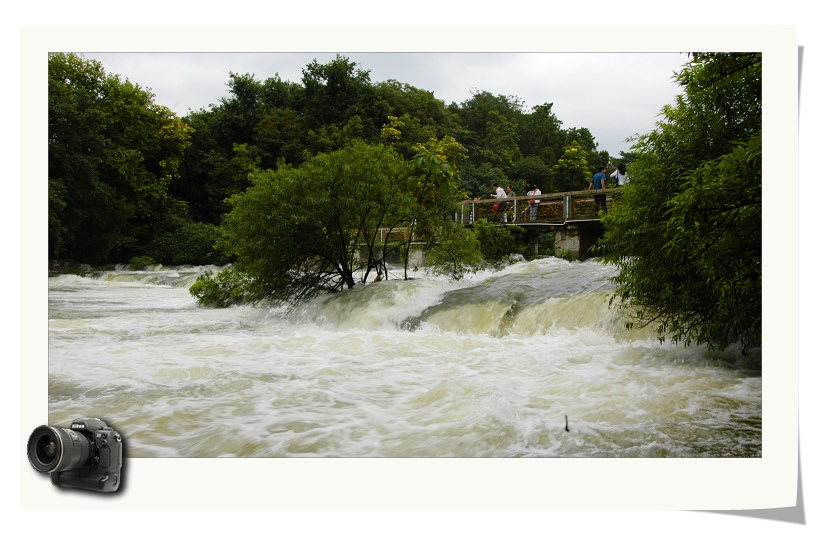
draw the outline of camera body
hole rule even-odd
[[[59,487],[74,488],[103,492],[112,492],[118,490],[122,479],[123,447],[121,435],[102,420],[94,418],[81,418],[73,420],[69,429],[52,426],[41,426],[35,429],[28,440],[27,451],[29,460],[34,469],[40,472],[49,473],[53,484]]]

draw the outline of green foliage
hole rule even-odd
[[[525,158],[532,157],[537,158],[544,166],[553,166],[557,161],[566,143],[566,133],[561,128],[561,123],[552,111],[552,102],[534,106],[531,113],[521,115],[518,120],[518,129],[521,152]],[[536,182],[542,190],[546,187],[545,183]],[[547,174],[543,173],[541,177],[545,181]]]
[[[517,125],[515,121],[509,119],[496,110],[491,110],[488,114],[486,129],[486,135],[480,147],[474,152],[477,160],[485,162],[496,168],[506,169],[510,168],[518,161],[523,158],[518,144],[519,138],[516,129]]]
[[[367,141],[375,141],[378,136],[378,128],[383,124],[387,114],[386,106],[379,100],[376,90],[370,81],[369,71],[360,69],[356,63],[338,54],[335,59],[326,64],[319,64],[315,59],[303,69],[304,101],[304,111],[308,127],[314,129],[330,126],[341,127],[346,124],[355,116],[359,116],[362,122],[362,133]]]
[[[494,95],[486,91],[473,91],[471,99],[462,103],[457,110],[462,122],[471,134],[470,138],[466,140],[468,148],[473,144],[487,138],[493,132],[493,125],[497,126],[513,121],[523,110],[523,102],[516,96]]]
[[[234,150],[234,146],[244,146],[259,169],[277,169],[282,165],[298,166],[314,155],[336,151],[358,141],[388,145],[406,159],[415,158],[415,147],[430,140],[452,138],[466,151],[463,161],[450,162],[460,170],[461,189],[473,197],[487,197],[492,182],[511,183],[524,193],[535,182],[545,194],[560,188],[552,185],[550,171],[571,141],[587,152],[587,167],[579,174],[581,186],[573,183],[570,189],[585,188],[591,164],[610,158],[606,154],[594,152],[596,144],[589,130],[584,128],[563,130],[549,103],[536,106],[528,112],[518,97],[475,91],[468,101],[447,106],[431,92],[394,80],[372,84],[368,71],[344,56],[339,56],[324,65],[314,61],[304,67],[301,82],[285,82],[278,75],[263,82],[255,80],[253,76],[231,74],[229,82],[230,96],[209,111],[201,110],[190,114],[186,120],[196,131],[185,159],[181,186],[175,191],[189,204],[191,217],[196,220],[217,224],[228,208],[223,200],[248,186]]]
[[[424,240],[438,241],[441,252],[446,252],[453,263],[437,263],[437,253],[433,254],[434,264],[437,264],[437,272],[442,273],[448,266],[452,267],[451,277],[460,279],[467,267],[482,262],[477,256],[477,249],[469,236],[454,228],[451,215],[456,208],[456,202],[467,198],[466,194],[459,186],[459,167],[467,159],[467,150],[450,135],[441,140],[431,138],[426,143],[413,145],[412,150],[415,154],[412,161],[413,167],[413,178],[410,184],[412,190],[413,202],[410,209],[410,236],[412,237],[420,230]],[[405,245],[405,277],[407,277],[410,243]],[[473,254],[468,252],[468,247],[473,247]]]
[[[448,221],[439,230],[437,243],[425,253],[425,263],[430,267],[432,272],[441,275],[446,275],[455,280],[461,280],[467,273],[474,273],[485,264],[484,258],[481,252],[481,246],[475,233],[464,226]]]
[[[548,192],[548,185],[549,169],[539,157],[532,156],[521,159],[511,169],[509,173],[510,182],[515,182],[517,186],[516,192],[520,195],[525,195],[533,184],[537,185],[542,192]]]
[[[214,248],[218,235],[216,225],[198,222],[188,222],[177,230],[167,232],[154,239],[147,249],[150,254],[164,264],[171,265],[218,265],[225,264],[227,259]]]
[[[196,298],[197,304],[201,306],[223,308],[244,303],[247,298],[247,289],[251,286],[247,277],[233,267],[229,266],[221,270],[215,275],[211,271],[207,271],[198,277],[194,284],[189,289],[190,294]]]
[[[138,256],[130,259],[129,263],[133,269],[137,270],[141,270],[149,266],[156,264],[156,261],[152,257],[148,256]]]
[[[217,242],[222,251],[236,258],[235,268],[246,276],[251,285],[248,291],[251,299],[269,298],[279,301],[300,301],[323,291],[336,291],[355,286],[357,278],[365,282],[380,258],[379,228],[391,229],[409,223],[411,165],[387,147],[355,143],[345,149],[313,157],[298,168],[285,167],[275,171],[259,172],[253,175],[254,186],[230,199],[232,208],[221,227],[222,238]],[[359,247],[366,249],[369,262],[360,260]]]
[[[582,149],[587,155],[595,153],[597,145],[590,131],[586,128],[571,128],[566,133],[566,145],[577,146]]]
[[[464,167],[461,174],[462,182],[463,187],[468,191],[471,198],[476,198],[487,197],[494,192],[491,186],[494,183],[503,184],[508,181],[502,169],[494,168],[489,164],[485,163],[478,167],[469,162]]]
[[[261,167],[265,169],[272,169],[276,167],[276,163],[280,158],[295,165],[303,162],[303,154],[306,148],[306,131],[301,117],[295,110],[287,108],[274,108],[266,113],[254,127],[253,140],[264,153]]]
[[[426,131],[417,137],[405,130],[403,138],[413,137],[412,142],[420,142],[431,137],[441,138],[448,135],[455,136],[463,128],[458,125],[457,116],[447,109],[442,101],[435,98],[433,92],[417,88],[405,83],[394,80],[390,80],[375,85],[377,97],[382,106],[386,108],[388,115],[400,118],[407,123],[407,129]]]
[[[190,142],[191,129],[166,108],[153,103],[153,95],[128,81],[122,82],[118,76],[106,74],[101,64],[74,54],[52,53],[48,57],[49,253],[53,258],[71,258],[77,261],[97,263],[112,259],[123,259],[137,251],[161,228],[185,212],[185,205],[170,196],[171,185],[179,179],[183,153]]]
[[[634,159],[629,169],[632,180],[603,221],[607,229],[603,242],[604,259],[620,266],[613,300],[633,311],[639,324],[656,324],[659,338],[687,344],[704,344],[719,350],[738,340],[745,348],[760,343],[762,314],[761,203],[762,168],[761,155],[760,55],[750,54],[696,54],[678,78],[686,88],[675,107],[667,107],[656,129],[638,140]]]
[[[555,256],[555,231],[550,231],[548,232],[543,232],[538,234],[538,248],[539,256]]]
[[[482,220],[477,220],[474,225],[473,230],[480,244],[480,251],[486,261],[493,263],[502,261],[509,258],[512,254],[525,255],[528,251],[528,246],[525,229],[515,226],[501,226]]]
[[[545,192],[552,191],[550,168],[556,165],[566,146],[574,141],[590,153],[588,164],[607,156],[594,152],[595,140],[586,128],[563,130],[549,102],[527,110],[520,98],[477,91],[464,103],[446,105],[431,92],[394,80],[373,84],[368,71],[342,55],[323,65],[314,60],[303,69],[300,81],[283,81],[279,75],[260,81],[251,73],[228,73],[228,95],[206,109],[190,110],[183,120],[153,101],[152,93],[105,71],[100,63],[72,54],[50,54],[49,65],[49,255],[54,258],[72,258],[81,262],[117,262],[145,252],[163,259],[192,259],[200,255],[185,251],[205,242],[191,236],[190,245],[174,233],[189,222],[219,225],[231,206],[225,201],[251,187],[250,175],[260,170],[278,170],[300,166],[321,153],[331,153],[361,143],[387,145],[413,166],[417,180],[445,181],[447,188],[435,187],[436,200],[411,186],[407,208],[414,231],[434,234],[440,231],[435,220],[466,192],[470,197],[489,196],[491,183],[511,184],[521,194],[534,182]],[[450,155],[438,154],[426,172],[417,152],[432,140],[458,150]],[[428,171],[448,166],[452,169],[435,179]]]
[[[676,313],[662,318],[664,332],[687,333],[678,338],[699,343],[714,341],[720,347],[737,338],[746,346],[759,344],[762,330],[762,235],[762,178],[761,169],[762,150],[761,137],[758,133],[748,141],[737,145],[730,153],[704,163],[683,179],[682,191],[666,203],[668,218],[662,250],[672,262],[684,265],[691,274],[686,292],[665,301],[664,305]],[[698,320],[698,325],[690,327],[692,315]]]
[[[550,169],[550,182],[546,191],[541,190],[544,193],[570,191],[574,191],[586,189],[590,181],[591,176],[589,172],[589,158],[590,154],[578,141],[574,141],[565,148],[563,155],[554,166]]]
[[[262,121],[266,109],[263,100],[265,89],[264,83],[256,80],[254,74],[248,73],[241,75],[230,71],[227,85],[229,89],[229,97],[220,99],[221,106],[215,110],[218,117],[213,133],[223,147],[229,147],[235,145],[249,144],[253,142],[255,126]]]

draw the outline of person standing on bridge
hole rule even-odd
[[[604,190],[606,187],[606,176],[604,172],[606,168],[604,166],[600,166],[597,173],[593,177],[589,185],[589,190]],[[606,211],[606,195],[595,195],[594,198],[596,204],[599,210]]]
[[[617,166],[616,170],[609,176],[613,179],[614,186],[623,186],[629,182],[629,178],[626,172],[626,165],[622,163]]]
[[[537,213],[540,201],[541,200],[535,199],[533,200],[529,200],[530,212],[530,221],[535,222],[537,219]],[[537,185],[532,185],[531,189],[527,193],[528,196],[536,196],[541,195],[541,192]]]
[[[491,197],[496,198],[498,201],[497,206],[499,215],[503,214],[504,221],[506,224],[506,212],[507,202],[501,202],[501,199],[506,199],[507,195],[503,188],[499,186],[499,183],[494,183],[492,186],[495,191],[495,194],[491,194]]]
[[[506,193],[508,198],[513,198],[517,196],[516,192],[515,192],[510,184],[506,188]],[[516,215],[513,210],[510,214],[512,223],[516,221]],[[510,209],[510,202],[506,203],[506,208]],[[505,211],[504,219],[505,223],[507,220],[507,214]]]

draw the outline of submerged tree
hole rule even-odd
[[[359,281],[367,281],[373,260],[358,254],[361,246],[375,254],[380,229],[394,227],[407,220],[407,183],[412,168],[393,151],[385,147],[356,143],[345,149],[315,156],[298,168],[284,167],[277,170],[259,171],[252,175],[253,187],[229,199],[232,209],[221,226],[220,249],[237,259],[233,267],[247,276],[249,299],[256,300],[266,298],[284,301],[300,301],[323,291],[334,291],[352,287]]]
[[[200,304],[229,305],[240,298],[250,301],[265,299],[293,303],[309,299],[319,293],[337,291],[366,282],[381,266],[392,249],[406,247],[412,236],[413,224],[423,223],[422,230],[433,236],[441,219],[435,219],[442,206],[440,200],[449,197],[448,169],[435,153],[447,153],[448,145],[420,150],[420,156],[413,161],[406,160],[389,147],[356,142],[341,150],[315,156],[297,168],[285,166],[277,170],[259,171],[251,175],[252,187],[230,199],[231,211],[223,221],[217,246],[236,261],[227,274],[202,276],[190,290]],[[403,237],[394,241],[385,240],[390,234]],[[453,270],[464,270],[460,264]]]
[[[685,90],[674,106],[667,106],[655,130],[639,138],[630,171],[631,182],[603,221],[607,228],[603,242],[606,260],[620,267],[613,298],[635,313],[635,321],[645,325],[655,323],[660,340],[670,337],[673,342],[704,344],[719,350],[738,340],[744,349],[760,343],[762,328],[762,276],[761,231],[762,227],[761,54],[696,54],[677,78]]]

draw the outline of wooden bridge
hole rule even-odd
[[[510,197],[499,200],[494,199],[463,201],[455,216],[456,220],[465,225],[472,225],[475,221],[483,219],[500,225],[512,225],[528,228],[533,255],[538,255],[538,234],[547,231],[555,231],[555,250],[557,256],[567,256],[577,259],[586,259],[589,255],[589,249],[603,234],[603,227],[600,220],[601,211],[608,209],[619,194],[619,189],[612,188],[603,190],[587,190],[545,194],[537,196],[522,196]]]

